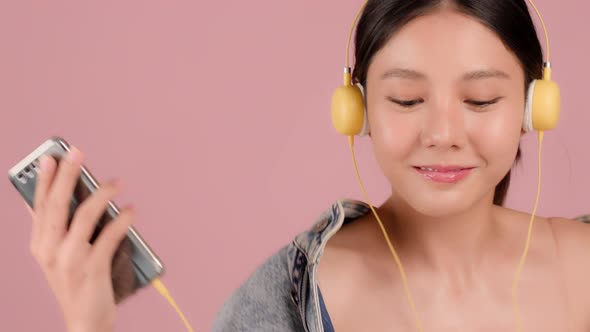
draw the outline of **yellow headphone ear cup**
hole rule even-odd
[[[527,90],[527,95],[526,106],[524,115],[522,128],[526,132],[531,130],[535,130],[541,132],[552,129],[556,127],[559,119],[561,108],[561,99],[559,86],[551,79],[551,75],[552,71],[550,63],[546,62],[544,65],[542,79],[533,80]]]
[[[332,98],[331,115],[333,124],[336,130],[341,134],[348,136],[352,136],[360,134],[363,128],[364,118],[364,104],[363,95],[358,86],[352,85],[342,85],[334,91]]]
[[[561,107],[561,101],[560,90],[557,84],[553,81],[549,79],[543,79],[541,80],[537,80],[531,90],[532,95],[530,96],[531,104],[531,124],[533,129],[537,131],[543,131],[552,129],[556,127],[559,119]]]

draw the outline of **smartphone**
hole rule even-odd
[[[113,258],[112,265],[112,283],[117,305],[141,288],[149,284],[153,279],[162,275],[166,269],[159,258],[135,229],[130,226],[127,234],[120,244]],[[8,174],[11,182],[30,207],[34,209],[34,196],[40,157],[44,155],[50,155],[59,162],[70,150],[70,145],[61,137],[55,136],[49,138],[9,170]],[[95,191],[99,188],[99,184],[86,167],[82,164],[80,175],[71,198],[68,220],[68,229],[78,206]],[[120,215],[120,210],[114,202],[109,201],[107,208],[99,220],[89,242],[93,243],[99,235],[104,226]]]

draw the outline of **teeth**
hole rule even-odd
[[[426,167],[417,167],[421,170],[433,172],[440,172],[440,170],[432,168]],[[462,169],[457,168],[459,169],[450,169],[446,171],[450,172],[456,172],[462,170]]]

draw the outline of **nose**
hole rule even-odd
[[[449,98],[444,98],[439,101],[432,103],[429,108],[425,109],[423,126],[421,133],[421,142],[423,146],[427,148],[446,149],[461,149],[465,144],[466,138],[463,109]]]

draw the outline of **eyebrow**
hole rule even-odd
[[[422,80],[426,79],[426,75],[420,72],[414,70],[401,68],[394,68],[387,71],[381,75],[381,79],[396,78],[411,79],[415,79]]]
[[[489,70],[478,70],[470,72],[467,73],[463,75],[463,80],[477,80],[482,79],[491,78],[510,79],[510,75],[500,70],[493,69]]]
[[[481,70],[477,70],[465,73],[462,77],[462,80],[467,81],[479,80],[484,79],[493,78],[506,79],[510,79],[510,75],[503,71],[494,69],[485,69]],[[424,80],[428,77],[425,74],[411,69],[399,68],[394,68],[387,71],[381,75],[381,79],[397,78],[419,80]]]

